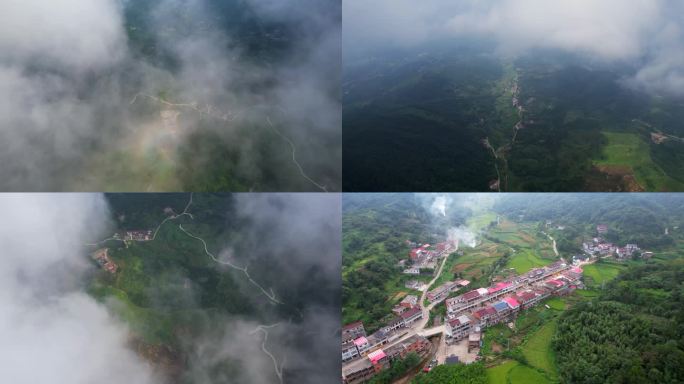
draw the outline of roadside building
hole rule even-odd
[[[342,361],[345,362],[353,359],[359,356],[360,356],[358,349],[355,344],[354,341],[347,341],[342,343]]]
[[[470,316],[466,315],[462,315],[448,321],[445,327],[445,332],[448,338],[450,338],[452,342],[457,341],[462,339],[469,334],[470,330],[473,325],[473,321]]]
[[[403,326],[408,327],[414,322],[422,318],[423,315],[420,307],[414,307],[403,313],[400,316],[403,321]]]
[[[366,336],[366,332],[363,324],[360,320],[343,326],[341,334],[342,338],[342,341],[346,341],[353,340],[361,336]]]

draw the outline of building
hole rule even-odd
[[[342,380],[343,384],[353,384],[362,383],[367,381],[371,379],[376,373],[376,369],[369,359],[364,359],[360,362],[350,367],[344,368],[343,366],[342,373]]]
[[[473,332],[468,335],[468,352],[469,354],[472,349],[477,349],[481,348],[482,344],[482,342],[481,331],[479,327],[475,327],[477,328]]]
[[[513,297],[508,296],[510,297],[504,297],[502,301],[506,303],[509,307],[511,311],[511,313],[515,313],[519,311],[520,307],[520,305],[518,301]]]
[[[446,325],[445,330],[447,337],[452,339],[452,341],[456,341],[461,339],[468,335],[473,324],[473,321],[470,316],[466,315],[461,315],[456,318],[449,320]]]
[[[385,350],[385,352],[391,359],[398,358],[405,358],[410,353],[416,353],[418,356],[423,357],[427,355],[431,351],[432,345],[427,338],[418,335],[414,335],[406,340]]]
[[[403,321],[403,326],[408,327],[414,322],[422,318],[423,316],[422,311],[420,307],[414,307],[403,313],[400,316]]]
[[[343,326],[341,334],[343,342],[356,339],[361,336],[367,336],[363,323],[361,321],[357,321]]]
[[[492,318],[492,323],[497,323],[502,321],[506,319],[511,312],[511,310],[507,303],[503,301],[499,301],[501,302],[494,303],[492,306],[494,309],[496,313],[495,314]]]
[[[359,355],[363,355],[366,351],[370,349],[371,346],[367,338],[363,336],[361,336],[353,341],[353,342],[356,347],[358,351]]]
[[[400,315],[407,310],[408,310],[408,307],[400,305],[393,306],[392,313],[398,316]]]
[[[474,312],[473,316],[478,323],[480,327],[486,327],[492,324],[492,319],[496,318],[496,310],[492,306],[488,306],[488,307],[480,309]]]
[[[604,234],[608,232],[608,226],[603,224],[598,224],[596,228],[598,234]]]
[[[451,292],[459,287],[456,282],[447,282],[432,290],[427,293],[427,299],[431,302],[440,301],[446,298]]]
[[[345,362],[353,359],[359,356],[360,356],[358,349],[355,344],[354,341],[347,341],[342,343],[342,361]]]
[[[418,297],[415,295],[406,295],[399,304],[400,305],[404,307],[409,308],[416,306],[418,303]]]

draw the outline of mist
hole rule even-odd
[[[219,253],[219,258],[248,271],[249,279],[243,271],[217,263],[216,267],[224,273],[231,273],[240,290],[234,294],[247,297],[257,310],[255,315],[249,316],[239,314],[214,316],[207,313],[207,318],[212,320],[202,328],[200,334],[184,340],[188,363],[182,382],[209,384],[228,383],[292,383],[313,384],[338,382],[340,366],[339,349],[341,294],[341,197],[330,194],[236,194],[232,198],[231,220],[239,221],[239,240],[227,242]],[[235,365],[235,369],[228,371],[220,370],[226,364]],[[270,299],[265,292],[274,294]]]
[[[502,0],[486,2],[474,0],[458,1],[430,0],[417,3],[404,0],[378,0],[370,1],[350,0],[343,3],[345,33],[343,45],[346,60],[371,55],[382,49],[419,47],[432,41],[479,41],[482,46],[494,45],[493,53],[509,58],[528,54],[538,49],[556,50],[576,55],[590,62],[626,66],[634,69],[623,81],[624,85],[656,93],[683,96],[684,66],[684,4],[675,0],[637,0],[628,2],[617,0],[561,0],[552,2],[541,0]]]
[[[0,245],[3,250],[3,261],[0,267],[0,337],[3,341],[0,350],[0,376],[4,382],[21,383],[113,383],[131,382],[145,384],[161,383],[149,365],[138,357],[128,348],[128,328],[112,316],[107,308],[83,292],[82,280],[91,268],[83,245],[85,240],[95,238],[108,228],[108,210],[102,195],[18,195],[4,194],[0,199],[3,218],[0,222]]]
[[[97,1],[77,0],[54,2],[9,0],[0,4],[0,11],[7,21],[0,28],[0,93],[5,96],[0,103],[0,171],[4,190],[175,191],[188,189],[257,190],[339,190],[341,168],[339,79],[341,26],[339,5],[331,1],[277,1],[219,2],[212,0]]]

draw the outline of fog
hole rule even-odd
[[[2,343],[0,350],[0,376],[3,382],[20,383],[32,383],[43,382],[73,384],[134,382],[144,384],[159,383],[149,365],[140,359],[127,347],[128,333],[126,326],[112,317],[107,309],[82,291],[81,280],[90,267],[83,245],[83,240],[97,237],[107,226],[108,219],[106,203],[101,195],[2,195],[0,199],[0,209],[3,213],[0,223],[0,247],[4,250],[0,270],[0,336]]]
[[[350,58],[371,55],[379,49],[416,47],[428,42],[442,40],[459,41],[477,39],[484,44],[494,43],[496,53],[506,57],[522,55],[534,49],[551,49],[572,53],[591,61],[613,64],[624,64],[635,68],[631,76],[624,80],[626,85],[654,92],[682,95],[684,78],[684,5],[676,0],[636,0],[632,1],[610,0],[559,0],[555,1],[533,0],[461,1],[429,0],[418,3],[406,0],[376,0],[370,1],[350,0],[343,3],[343,20],[345,31],[343,46],[345,56]]]
[[[339,5],[334,2],[252,0],[247,2],[204,0],[104,1],[70,0],[57,2],[8,0],[0,4],[5,21],[0,27],[0,168],[3,190],[101,190],[169,191],[216,188],[227,190],[339,190],[341,117],[339,96],[340,38]],[[221,7],[233,7],[244,14],[238,15]]]

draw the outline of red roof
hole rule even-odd
[[[380,350],[377,350],[368,354],[368,357],[370,361],[374,364],[375,364],[380,360],[386,356],[385,352],[383,350],[379,349]]]
[[[537,297],[536,296],[533,292],[525,291],[527,292],[524,292],[517,294],[517,297],[523,302],[527,302],[532,300]]]
[[[343,331],[349,330],[358,326],[362,326],[364,324],[360,321],[356,321],[356,322],[351,323],[343,326]]]
[[[515,308],[519,307],[520,304],[519,303],[515,298],[511,297],[507,297],[503,299],[511,308]]]
[[[422,312],[420,311],[422,310],[418,307],[414,307],[406,311],[400,315],[405,320],[412,317],[418,313]]]
[[[474,299],[480,297],[480,293],[475,290],[471,291],[470,291],[464,294],[463,297],[465,300],[469,300]]]
[[[494,287],[488,289],[488,292],[491,293],[497,292],[503,289],[511,286],[512,284],[508,282],[499,282],[501,283],[497,283]]]
[[[548,281],[547,282],[547,283],[557,286],[557,287],[560,286],[564,285],[564,283],[558,280],[550,280]]]

